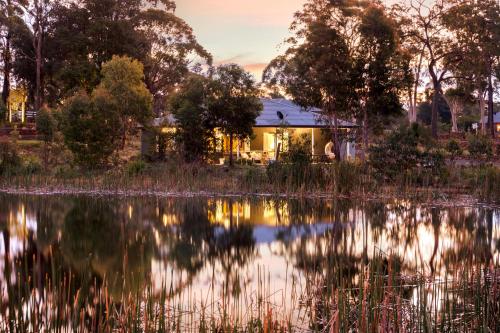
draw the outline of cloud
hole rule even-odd
[[[241,53],[243,54],[238,54],[229,58],[215,60],[214,63],[214,65],[230,64],[233,63],[239,64],[245,61],[250,55],[251,57],[251,53]]]
[[[234,0],[230,1],[226,0],[183,0],[177,2],[178,10],[184,13],[190,13],[190,15],[201,17],[215,17],[219,20],[237,22],[248,24],[268,25],[289,26],[294,12],[302,8],[304,0]]]

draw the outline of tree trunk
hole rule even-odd
[[[229,146],[229,165],[232,166],[234,165],[233,154],[233,134],[230,134],[229,137],[230,141]]]
[[[458,133],[458,116],[460,112],[461,114],[461,104],[460,100],[454,97],[446,97],[446,95],[443,95],[444,98],[450,109],[452,126],[451,132],[454,133]]]
[[[366,108],[367,107],[363,107],[363,118],[364,116],[363,123],[363,145],[364,147],[362,157],[363,162],[367,161],[366,160],[366,155],[368,151],[368,146],[369,142],[368,137],[368,114]]]
[[[486,124],[485,109],[486,103],[484,93],[483,91],[479,89],[478,92],[479,102],[480,114],[481,120],[480,118],[481,128],[481,134],[483,134],[483,136],[486,132]]]
[[[410,96],[410,100],[409,119],[410,123],[416,123],[417,119],[417,108],[418,94],[418,90],[420,83],[420,79],[422,67],[423,60],[424,56],[424,52],[425,46],[423,46],[419,57],[419,63],[415,73],[415,81],[412,88],[413,91],[410,90],[409,94]]]
[[[2,100],[5,105],[7,105],[8,98],[10,93],[10,75],[12,66],[11,57],[11,51],[10,47],[11,39],[11,35],[10,30],[7,34],[6,39],[3,55],[4,68],[3,71],[3,81]]]
[[[341,160],[340,151],[339,132],[338,123],[338,119],[335,113],[334,114],[333,118],[334,122],[333,134],[334,138],[334,148],[335,160],[338,162],[342,161]]]
[[[432,114],[431,123],[432,137],[436,139],[438,136],[438,113],[439,105],[438,107],[439,96],[439,92],[435,89],[433,96],[432,103]]]
[[[35,99],[35,111],[37,111],[41,108],[42,102],[42,85],[41,81],[42,61],[42,48],[43,34],[42,23],[43,9],[41,4],[40,4],[38,0],[35,1],[36,19],[36,24],[34,40],[35,47],[36,53],[36,76]]]
[[[488,77],[488,123],[489,133],[491,137],[495,138],[494,114],[494,103],[493,99],[494,91],[492,76],[492,72],[490,69],[490,73]],[[491,69],[491,64],[490,67]]]
[[[431,123],[432,137],[436,140],[438,137],[438,113],[439,107],[438,103],[439,101],[439,97],[442,92],[441,88],[441,83],[435,70],[435,62],[431,61],[429,65],[429,74],[431,75],[433,87],[432,111],[431,119]]]

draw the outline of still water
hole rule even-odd
[[[486,208],[441,208],[417,205],[410,202],[354,202],[350,201],[186,198],[102,198],[78,196],[26,196],[0,195],[0,279],[2,316],[12,302],[24,302],[8,291],[26,288],[26,294],[48,295],[49,284],[43,282],[66,274],[72,276],[72,288],[68,288],[68,294],[98,289],[105,283],[111,299],[119,300],[123,295],[134,295],[147,288],[153,297],[168,289],[168,298],[190,309],[228,302],[230,311],[243,319],[248,313],[250,304],[260,297],[282,310],[299,309],[302,295],[307,292],[306,281],[312,276],[323,276],[342,265],[342,279],[355,286],[359,279],[362,265],[376,256],[397,256],[403,274],[409,276],[418,275],[437,280],[443,278],[461,266],[478,263],[498,267],[500,256],[500,212]],[[302,315],[298,310],[292,314],[298,318]]]

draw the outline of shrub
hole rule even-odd
[[[493,153],[493,146],[490,138],[486,136],[482,135],[469,135],[468,140],[468,149],[471,156],[475,158],[490,158]]]
[[[91,97],[84,93],[77,94],[66,102],[62,114],[62,131],[65,143],[74,156],[77,163],[90,168],[95,168],[107,163],[109,158],[117,148],[119,144],[119,139],[123,133],[118,114],[117,105],[109,102],[110,98],[106,93],[98,92]]]
[[[28,175],[36,174],[42,170],[42,166],[38,158],[37,158],[33,156],[28,156],[24,161],[24,173]]]
[[[402,127],[393,132],[376,145],[370,148],[370,164],[376,177],[394,181],[403,177],[408,177],[413,181],[422,181],[423,178],[427,178],[441,174],[444,166],[444,160],[442,154],[433,147],[433,143],[427,131],[417,124],[415,124],[410,127]]]
[[[37,114],[36,123],[36,127],[37,131],[41,136],[43,141],[47,143],[53,141],[55,127],[55,121],[51,114],[50,110],[46,107],[42,107]]]
[[[452,139],[453,140],[448,141],[447,145],[446,146],[446,151],[450,154],[452,158],[456,158],[462,155],[463,151],[458,142],[457,141]]]
[[[7,111],[8,111],[6,106],[0,98],[0,124],[3,123],[7,116]]]
[[[132,176],[140,175],[141,174],[145,172],[147,168],[147,163],[142,160],[136,160],[128,163],[126,167],[126,171],[127,175]]]
[[[0,142],[0,175],[7,175],[14,174],[18,172],[22,166],[21,160],[18,154],[16,147],[8,142]]]
[[[306,165],[311,164],[312,160],[311,151],[311,140],[306,133],[297,139],[291,141],[290,144],[289,151],[283,155],[285,163],[286,162],[294,164]]]

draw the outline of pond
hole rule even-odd
[[[329,327],[366,329],[372,315],[378,326],[397,323],[415,331],[422,325],[470,328],[485,324],[494,330],[499,327],[494,316],[500,315],[497,297],[489,294],[498,286],[500,250],[500,211],[491,208],[465,207],[441,208],[421,205],[406,201],[368,202],[341,200],[301,200],[126,197],[46,196],[0,195],[0,286],[1,290],[0,329],[14,331],[60,330],[65,331],[194,331],[227,328],[270,327],[296,331],[321,330]],[[389,301],[396,309],[394,313],[376,309]],[[485,293],[479,300],[487,305],[473,308],[478,294]],[[381,296],[376,293],[378,284],[383,285]],[[394,319],[383,318],[392,314]],[[473,317],[482,318],[483,324]]]

